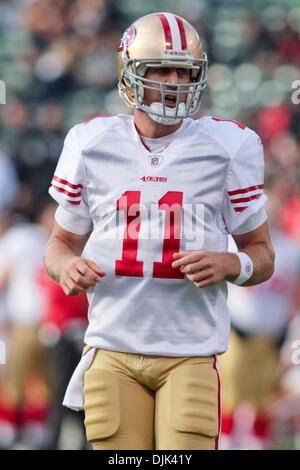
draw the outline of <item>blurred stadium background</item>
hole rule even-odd
[[[97,115],[130,112],[119,99],[117,88],[116,48],[123,32],[129,24],[142,15],[157,11],[169,11],[184,17],[194,25],[202,38],[209,62],[208,86],[200,112],[224,119],[234,119],[254,129],[261,137],[265,149],[267,208],[279,258],[274,279],[261,288],[241,289],[230,292],[230,304],[236,324],[235,337],[242,349],[248,340],[270,340],[272,349],[253,345],[257,354],[249,367],[247,348],[242,364],[236,364],[235,359],[243,357],[240,351],[224,365],[224,448],[283,449],[300,449],[300,355],[296,352],[300,342],[300,105],[300,0],[254,0],[247,2],[240,0],[103,0],[0,0],[0,69],[1,91],[6,87],[6,96],[0,95],[0,333],[2,355],[0,369],[0,448],[35,449],[44,448],[77,449],[85,448],[80,421],[71,414],[61,412],[58,394],[80,353],[86,312],[85,300],[66,305],[63,313],[56,313],[65,301],[44,276],[41,266],[41,254],[50,229],[55,206],[48,201],[47,192],[67,132],[73,125]],[[244,368],[252,385],[258,379],[256,391],[237,393],[240,383],[237,377]],[[271,349],[274,353],[263,374],[272,376],[265,388],[260,386],[264,378],[255,376]],[[61,368],[65,371],[65,377],[59,377]]]

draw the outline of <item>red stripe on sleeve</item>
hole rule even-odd
[[[67,202],[68,202],[73,205],[79,205],[80,203],[80,201],[72,201],[68,200]]]
[[[240,203],[250,201],[258,198],[263,194],[259,193],[261,194],[257,194],[252,196],[242,198],[234,199],[231,200],[231,203]]]
[[[161,20],[164,31],[165,36],[166,48],[167,49],[173,49],[172,37],[171,33],[171,29],[168,21],[165,15],[161,14],[157,14],[157,15],[160,19]]]
[[[69,196],[70,197],[79,197],[81,196],[81,192],[75,193],[71,193],[62,188],[58,187],[53,184],[52,185],[56,190],[65,194]]]
[[[186,50],[187,48],[187,42],[186,35],[183,23],[181,18],[176,16],[175,17],[179,28],[181,40],[181,44],[182,50]]]
[[[53,181],[54,180],[60,183],[68,186],[73,189],[77,189],[82,188],[82,185],[81,184],[75,185],[71,183],[70,183],[66,180],[60,178],[54,175],[53,177]]]
[[[230,196],[238,194],[243,194],[247,192],[256,190],[261,189],[263,189],[264,185],[262,183],[261,185],[253,186],[247,188],[235,190],[233,191],[228,191],[228,195]]]
[[[237,212],[241,212],[247,208],[248,207],[237,207],[233,209]]]

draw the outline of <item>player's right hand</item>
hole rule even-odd
[[[106,273],[97,266],[97,264],[90,260],[84,259],[80,257],[76,256],[66,262],[60,274],[60,284],[62,288],[66,295],[71,296],[75,296],[93,286],[94,286],[102,281],[102,278]]]

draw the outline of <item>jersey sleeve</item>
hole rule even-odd
[[[60,206],[69,211],[85,217],[89,217],[89,211],[87,193],[87,189],[85,173],[81,157],[81,152],[76,130],[76,126],[70,130],[65,139],[64,146],[54,173],[49,191],[50,194]]]
[[[91,218],[84,217],[78,214],[74,214],[74,213],[64,209],[62,206],[58,206],[56,210],[55,217],[56,222],[65,230],[79,235],[84,235],[91,231],[93,226]]]
[[[249,226],[250,219],[252,231],[262,223],[261,210],[265,203],[267,198],[263,191],[264,185],[264,154],[261,140],[255,132],[251,131],[232,160],[231,164],[227,177],[222,213],[226,228],[229,233],[244,233],[248,230],[242,228]]]

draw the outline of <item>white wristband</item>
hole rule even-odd
[[[236,252],[235,254],[238,256],[240,261],[241,267],[239,276],[233,281],[233,284],[240,285],[247,281],[252,276],[253,272],[253,263],[251,259],[246,253],[242,252]]]

